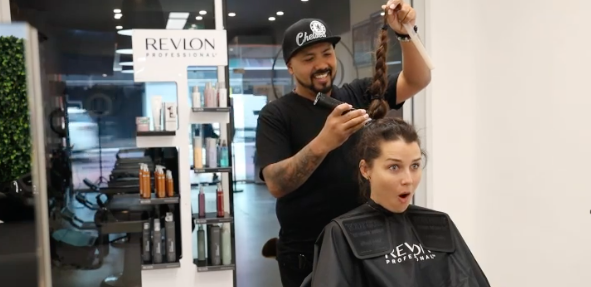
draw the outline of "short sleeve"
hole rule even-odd
[[[257,121],[256,136],[256,146],[257,162],[260,167],[259,178],[264,181],[263,173],[262,172],[265,167],[271,164],[276,163],[289,157],[292,155],[287,124],[280,116],[280,114],[276,107],[271,104],[268,104],[261,110]]]
[[[322,234],[321,241],[316,247],[313,269],[313,271],[310,275],[311,287],[360,287],[359,282],[355,282],[354,274],[360,275],[357,269],[357,260],[352,253],[341,228],[335,222],[331,222],[325,228]]]
[[[362,108],[367,108],[370,103],[371,95],[368,94],[368,90],[372,82],[372,78],[363,78],[361,79],[357,79],[348,84],[343,85],[343,88],[347,90],[355,100],[359,103]],[[396,73],[388,75],[388,86],[385,93],[385,98],[389,105],[391,109],[399,110],[404,104],[404,102],[397,104],[397,83],[400,73]]]

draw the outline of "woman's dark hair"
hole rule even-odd
[[[373,119],[380,119],[386,116],[390,108],[384,97],[385,92],[388,85],[388,77],[386,59],[388,48],[388,28],[389,26],[387,18],[387,12],[385,9],[384,14],[383,26],[380,31],[379,40],[379,45],[375,53],[376,60],[374,73],[371,85],[368,90],[368,93],[371,99],[369,107],[367,110],[369,116]]]
[[[380,43],[375,53],[376,59],[374,74],[368,93],[371,98],[370,106],[367,110],[368,114],[373,121],[363,128],[357,147],[359,161],[363,159],[367,164],[371,166],[374,160],[380,156],[381,152],[380,145],[384,142],[399,140],[403,140],[407,143],[416,143],[421,146],[420,140],[417,132],[413,126],[402,119],[398,118],[386,118],[386,115],[390,109],[389,105],[385,99],[384,95],[388,85],[388,75],[387,71],[386,58],[388,47],[388,30],[389,24],[387,18],[387,11],[385,10],[383,26],[380,32],[379,41]],[[370,193],[369,186],[369,181],[363,177],[359,170],[359,180],[361,194],[364,199],[369,198]]]
[[[357,146],[358,160],[365,160],[366,164],[371,166],[374,160],[381,155],[381,150],[380,145],[384,142],[402,140],[407,143],[416,143],[421,147],[420,139],[414,126],[399,118],[388,117],[375,120],[362,129],[362,132]],[[359,171],[358,180],[362,197],[367,199],[369,196],[369,181],[362,176],[361,171]]]

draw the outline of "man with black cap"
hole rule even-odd
[[[321,19],[302,19],[289,27],[285,32],[282,46],[284,58],[289,71],[295,77],[296,87],[293,91],[266,105],[259,114],[256,139],[256,148],[261,170],[259,176],[266,184],[271,194],[277,198],[276,212],[281,228],[278,241],[276,258],[279,264],[281,279],[284,287],[299,286],[312,269],[314,243],[324,226],[334,218],[360,205],[358,184],[356,180],[357,166],[353,149],[355,132],[362,128],[368,119],[366,111],[371,99],[367,92],[372,78],[358,79],[341,87],[333,86],[337,65],[334,46],[341,40],[339,36],[332,35],[326,24]],[[384,98],[392,108],[399,109],[405,101],[427,86],[430,81],[430,71],[416,48],[412,44],[402,23],[414,24],[416,16],[411,6],[401,0],[389,0],[383,7],[387,22],[382,29],[395,29],[403,54],[403,68],[401,73],[389,76]],[[332,112],[314,105],[313,101],[319,92],[346,103],[338,106]],[[357,109],[343,114],[352,108]]]

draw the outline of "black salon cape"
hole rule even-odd
[[[344,215],[337,218],[327,225],[316,242],[315,249],[313,271],[305,280],[301,287],[490,287],[489,282],[454,224],[447,214],[411,205],[404,213],[395,214],[390,212],[370,200],[369,202]]]

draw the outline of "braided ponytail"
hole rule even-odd
[[[371,102],[367,111],[369,116],[374,120],[384,118],[390,109],[390,108],[384,97],[385,92],[388,85],[388,77],[386,61],[386,57],[388,49],[388,30],[387,10],[384,14],[383,26],[380,32],[380,39],[379,37],[380,44],[376,52],[376,60],[374,73],[372,82],[369,88],[368,92],[371,98]]]

